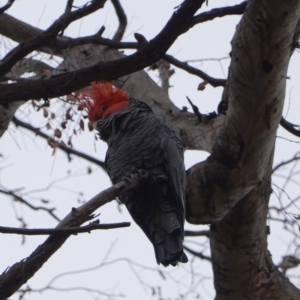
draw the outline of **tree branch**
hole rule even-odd
[[[224,79],[217,79],[212,77],[200,70],[191,66],[186,63],[182,62],[171,56],[166,54],[167,55],[164,55],[163,59],[177,67],[182,69],[186,71],[191,74],[195,75],[205,80],[214,87],[225,86],[226,80]]]
[[[7,191],[0,189],[0,193],[5,194],[5,195],[13,197],[13,200],[17,202],[19,202],[29,207],[30,209],[35,210],[41,210],[46,212],[50,214],[55,220],[60,221],[60,219],[52,212],[56,209],[54,208],[48,208],[41,206],[35,206],[30,203],[26,200],[24,199],[20,196],[16,194],[12,191]]]
[[[0,94],[1,104],[9,103],[18,99],[25,101],[34,98],[51,98],[65,95],[84,87],[94,80],[112,80],[126,75],[142,69],[154,63],[160,59],[179,36],[190,28],[187,24],[187,22],[201,6],[205,0],[185,0],[180,7],[172,16],[163,29],[157,36],[146,45],[132,55],[117,60],[99,64],[94,66],[77,71],[52,76],[48,79],[44,79],[32,80],[25,83],[16,83],[5,86],[1,88]],[[58,33],[58,29],[62,29],[59,22],[55,23],[46,32],[47,37]],[[27,49],[41,42],[32,39],[26,49]],[[11,65],[11,59],[6,63],[5,74],[17,60]],[[67,22],[73,18],[67,18]],[[27,51],[22,51],[23,55]],[[43,43],[46,42],[42,38]]]
[[[64,31],[67,26],[74,21],[79,19],[103,7],[106,0],[93,0],[83,7],[72,12],[67,11],[58,19],[46,30],[39,35],[17,46],[6,55],[2,61],[0,65],[0,77],[6,74],[18,61],[31,52],[52,42],[55,41],[57,34]]]
[[[210,257],[205,255],[204,255],[200,252],[195,251],[184,245],[183,247],[186,251],[195,256],[201,259],[206,260],[210,262],[212,261]]]
[[[185,230],[185,237],[189,237],[190,235],[190,237],[199,236],[203,236],[210,237],[210,230],[205,230],[195,231]]]
[[[75,235],[79,233],[89,233],[94,230],[103,230],[121,228],[130,226],[130,222],[117,223],[105,224],[97,224],[99,223],[94,221],[90,224],[85,226],[80,227],[68,228],[59,228],[61,229],[53,228],[44,229],[38,228],[39,229],[17,228],[0,226],[0,233],[7,234],[11,234],[32,235],[68,235],[72,234]]]
[[[119,20],[119,26],[112,40],[115,41],[121,41],[122,38],[124,34],[127,24],[127,18],[125,13],[119,1],[120,0],[112,0],[115,10]]]
[[[15,264],[4,271],[0,278],[0,299],[10,297],[15,292],[35,274],[43,265],[64,243],[71,235],[67,234],[65,235],[53,235],[47,238],[45,242],[36,248],[36,250],[28,257]],[[72,208],[72,211],[60,222],[56,228],[59,229],[73,227],[77,227],[95,217],[93,212],[100,207],[113,200],[124,192],[136,187],[142,180],[138,177],[132,179],[131,183],[120,182],[109,188],[101,192],[90,200],[78,208]]]
[[[282,162],[273,167],[272,172],[273,173],[283,166],[288,164],[294,161],[300,160],[300,152],[299,152],[294,155],[295,156],[290,159]]]
[[[291,123],[284,119],[284,117],[282,117],[280,121],[280,125],[289,132],[294,135],[298,137],[300,137],[300,129],[296,129],[295,127],[299,127],[299,125],[295,125]]]
[[[15,0],[8,0],[6,4],[2,7],[0,9],[0,14],[1,14],[7,10],[11,7]]]
[[[64,144],[58,141],[56,141],[50,136],[43,132],[39,130],[39,128],[34,127],[28,123],[24,122],[20,120],[14,116],[12,119],[12,121],[17,127],[21,127],[26,129],[32,132],[36,135],[41,137],[48,141],[57,142],[57,148],[61,150],[67,154],[70,161],[70,155],[72,154],[85,159],[86,160],[95,164],[105,170],[105,166],[104,162],[97,159],[89,155],[74,149],[68,147]]]
[[[237,5],[231,6],[222,7],[213,9],[207,12],[202,13],[192,18],[191,23],[194,25],[212,20],[218,17],[222,17],[230,15],[239,15],[243,14],[244,11],[248,2],[249,1],[245,1]]]

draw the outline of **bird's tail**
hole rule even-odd
[[[156,244],[154,242],[154,246],[157,263],[160,264],[160,263],[166,267],[167,266],[171,264],[172,266],[176,266],[178,262],[184,263],[188,262],[188,259],[186,255],[183,250],[183,246],[182,235],[179,231],[180,230],[176,230],[171,233],[172,234],[166,235],[165,234],[165,239],[161,242]]]

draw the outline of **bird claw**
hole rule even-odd
[[[131,184],[138,179],[146,180],[148,177],[148,172],[146,170],[140,169],[132,168],[131,173],[127,173],[121,180],[128,184]]]

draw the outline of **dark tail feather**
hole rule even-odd
[[[167,266],[171,264],[172,266],[176,266],[178,262],[184,263],[188,263],[188,259],[186,255],[183,251],[183,247],[181,235],[176,234],[176,232],[173,232],[173,234],[167,236],[165,240],[163,242],[154,245],[155,252],[157,263],[160,264],[160,263],[166,267]]]

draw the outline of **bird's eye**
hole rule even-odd
[[[107,106],[105,106],[102,108],[102,112],[105,112],[107,110]]]

